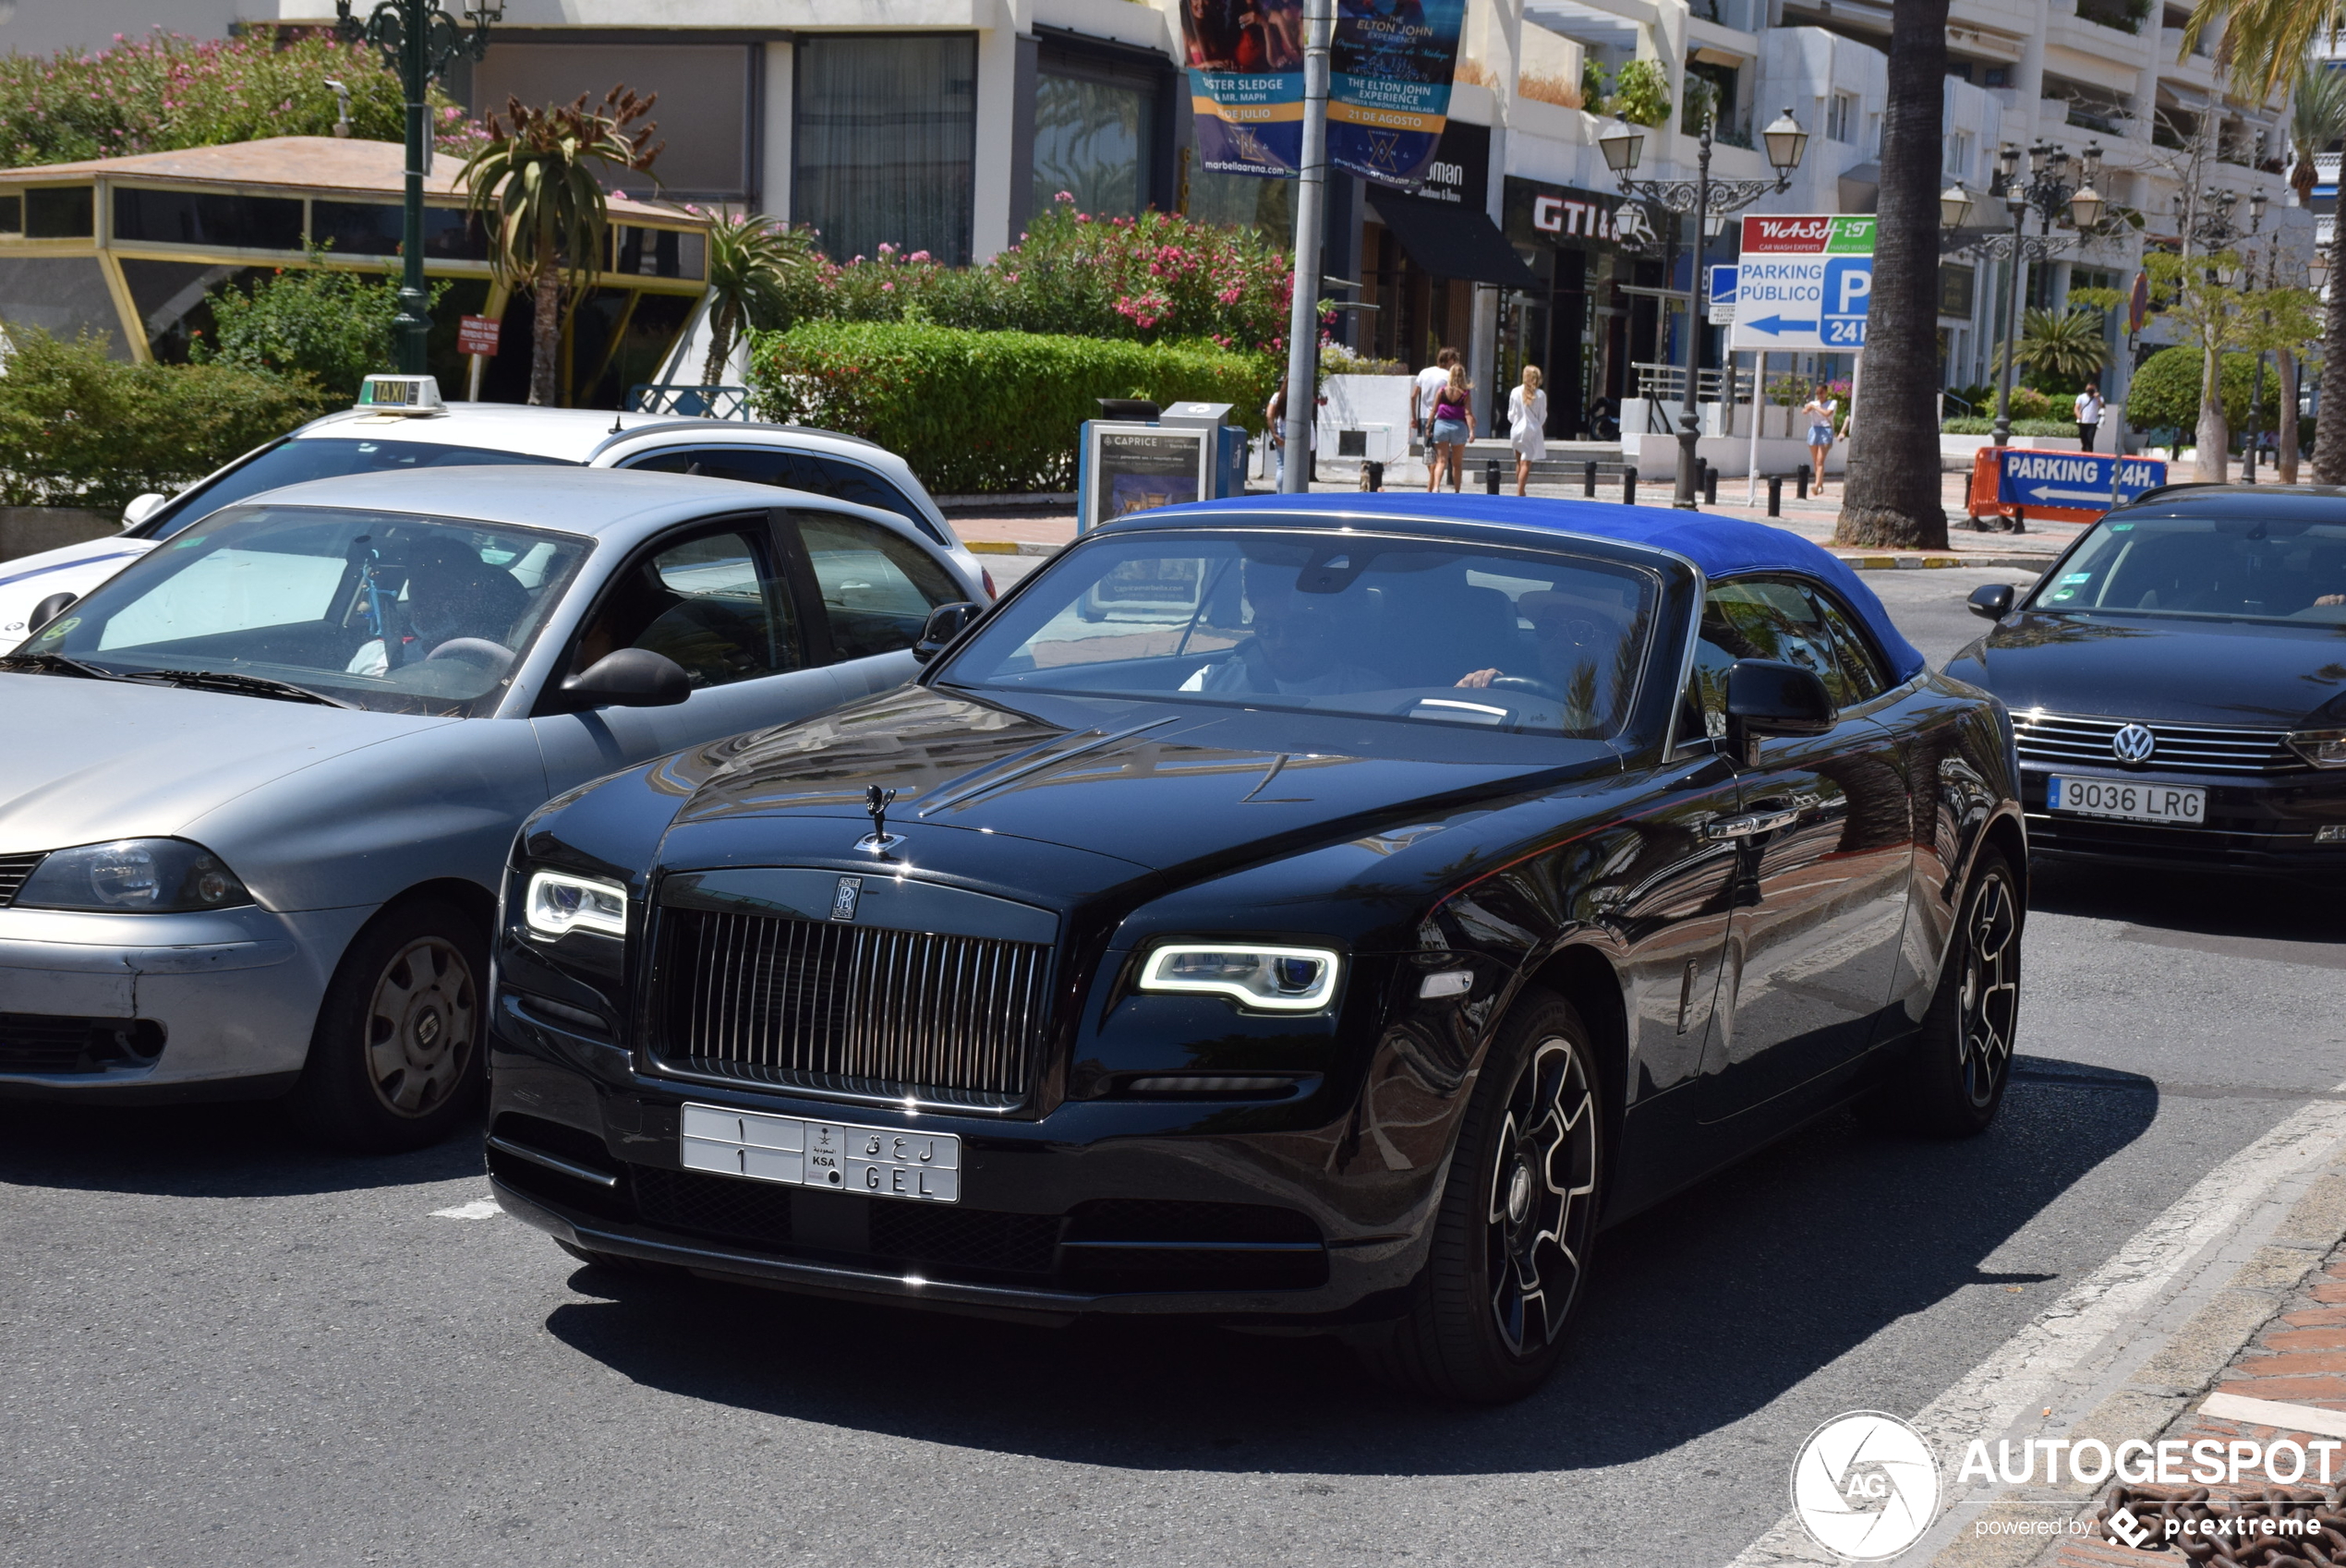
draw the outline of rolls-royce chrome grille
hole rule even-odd
[[[661,979],[659,1065],[670,1071],[805,1089],[860,1099],[1002,1109],[1022,1103],[1045,1017],[1051,949],[1047,945],[759,915],[671,908],[662,912],[667,933]]]
[[[2110,767],[2127,766],[2115,745],[2122,730],[2146,730],[2153,743],[2148,755],[2135,765],[2153,771],[2228,774],[2268,774],[2298,771],[2308,766],[2286,747],[2282,730],[2198,726],[2062,715],[2031,710],[2013,713],[2018,754],[2034,762]],[[2130,736],[2129,750],[2140,751],[2140,736]]]

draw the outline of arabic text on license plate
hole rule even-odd
[[[680,1157],[685,1168],[764,1181],[921,1201],[958,1202],[961,1169],[959,1140],[956,1136],[810,1120],[690,1104],[683,1107]]]
[[[2051,811],[2163,824],[2203,825],[2206,819],[2206,789],[2115,779],[2053,777],[2049,781],[2048,804]]]

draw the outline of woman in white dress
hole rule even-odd
[[[1542,386],[1542,373],[1537,366],[1525,365],[1520,384],[1510,392],[1508,407],[1511,443],[1517,454],[1516,476],[1518,497],[1526,496],[1530,464],[1544,457],[1544,427],[1547,416],[1547,400]]]

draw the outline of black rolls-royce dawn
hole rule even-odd
[[[1795,536],[1751,523],[1588,502],[1368,496],[1206,503],[1139,514],[1091,533],[988,612],[938,610],[918,682],[815,718],[678,754],[551,802],[517,840],[499,933],[489,1160],[500,1200],[587,1261],[664,1264],[784,1288],[998,1313],[1192,1313],[1258,1327],[1336,1329],[1396,1381],[1440,1395],[1489,1402],[1526,1393],[1553,1362],[1597,1232],[1862,1091],[1939,1134],[1976,1133],[1998,1112],[2013,1046],[2026,864],[2008,724],[1992,697],[1931,672],[1847,568]]]
[[[2112,512],[2076,539],[2031,589],[1989,585],[1974,592],[1972,608],[1997,626],[1949,663],[1950,672],[1997,694],[2013,713],[2033,852],[2149,867],[2279,873],[2335,888],[2346,881],[2346,490],[2188,485],[2162,488]]]

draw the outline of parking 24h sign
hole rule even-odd
[[[1871,291],[1876,219],[1871,215],[1745,215],[1729,349],[1738,351],[1851,351],[1862,347]]]

